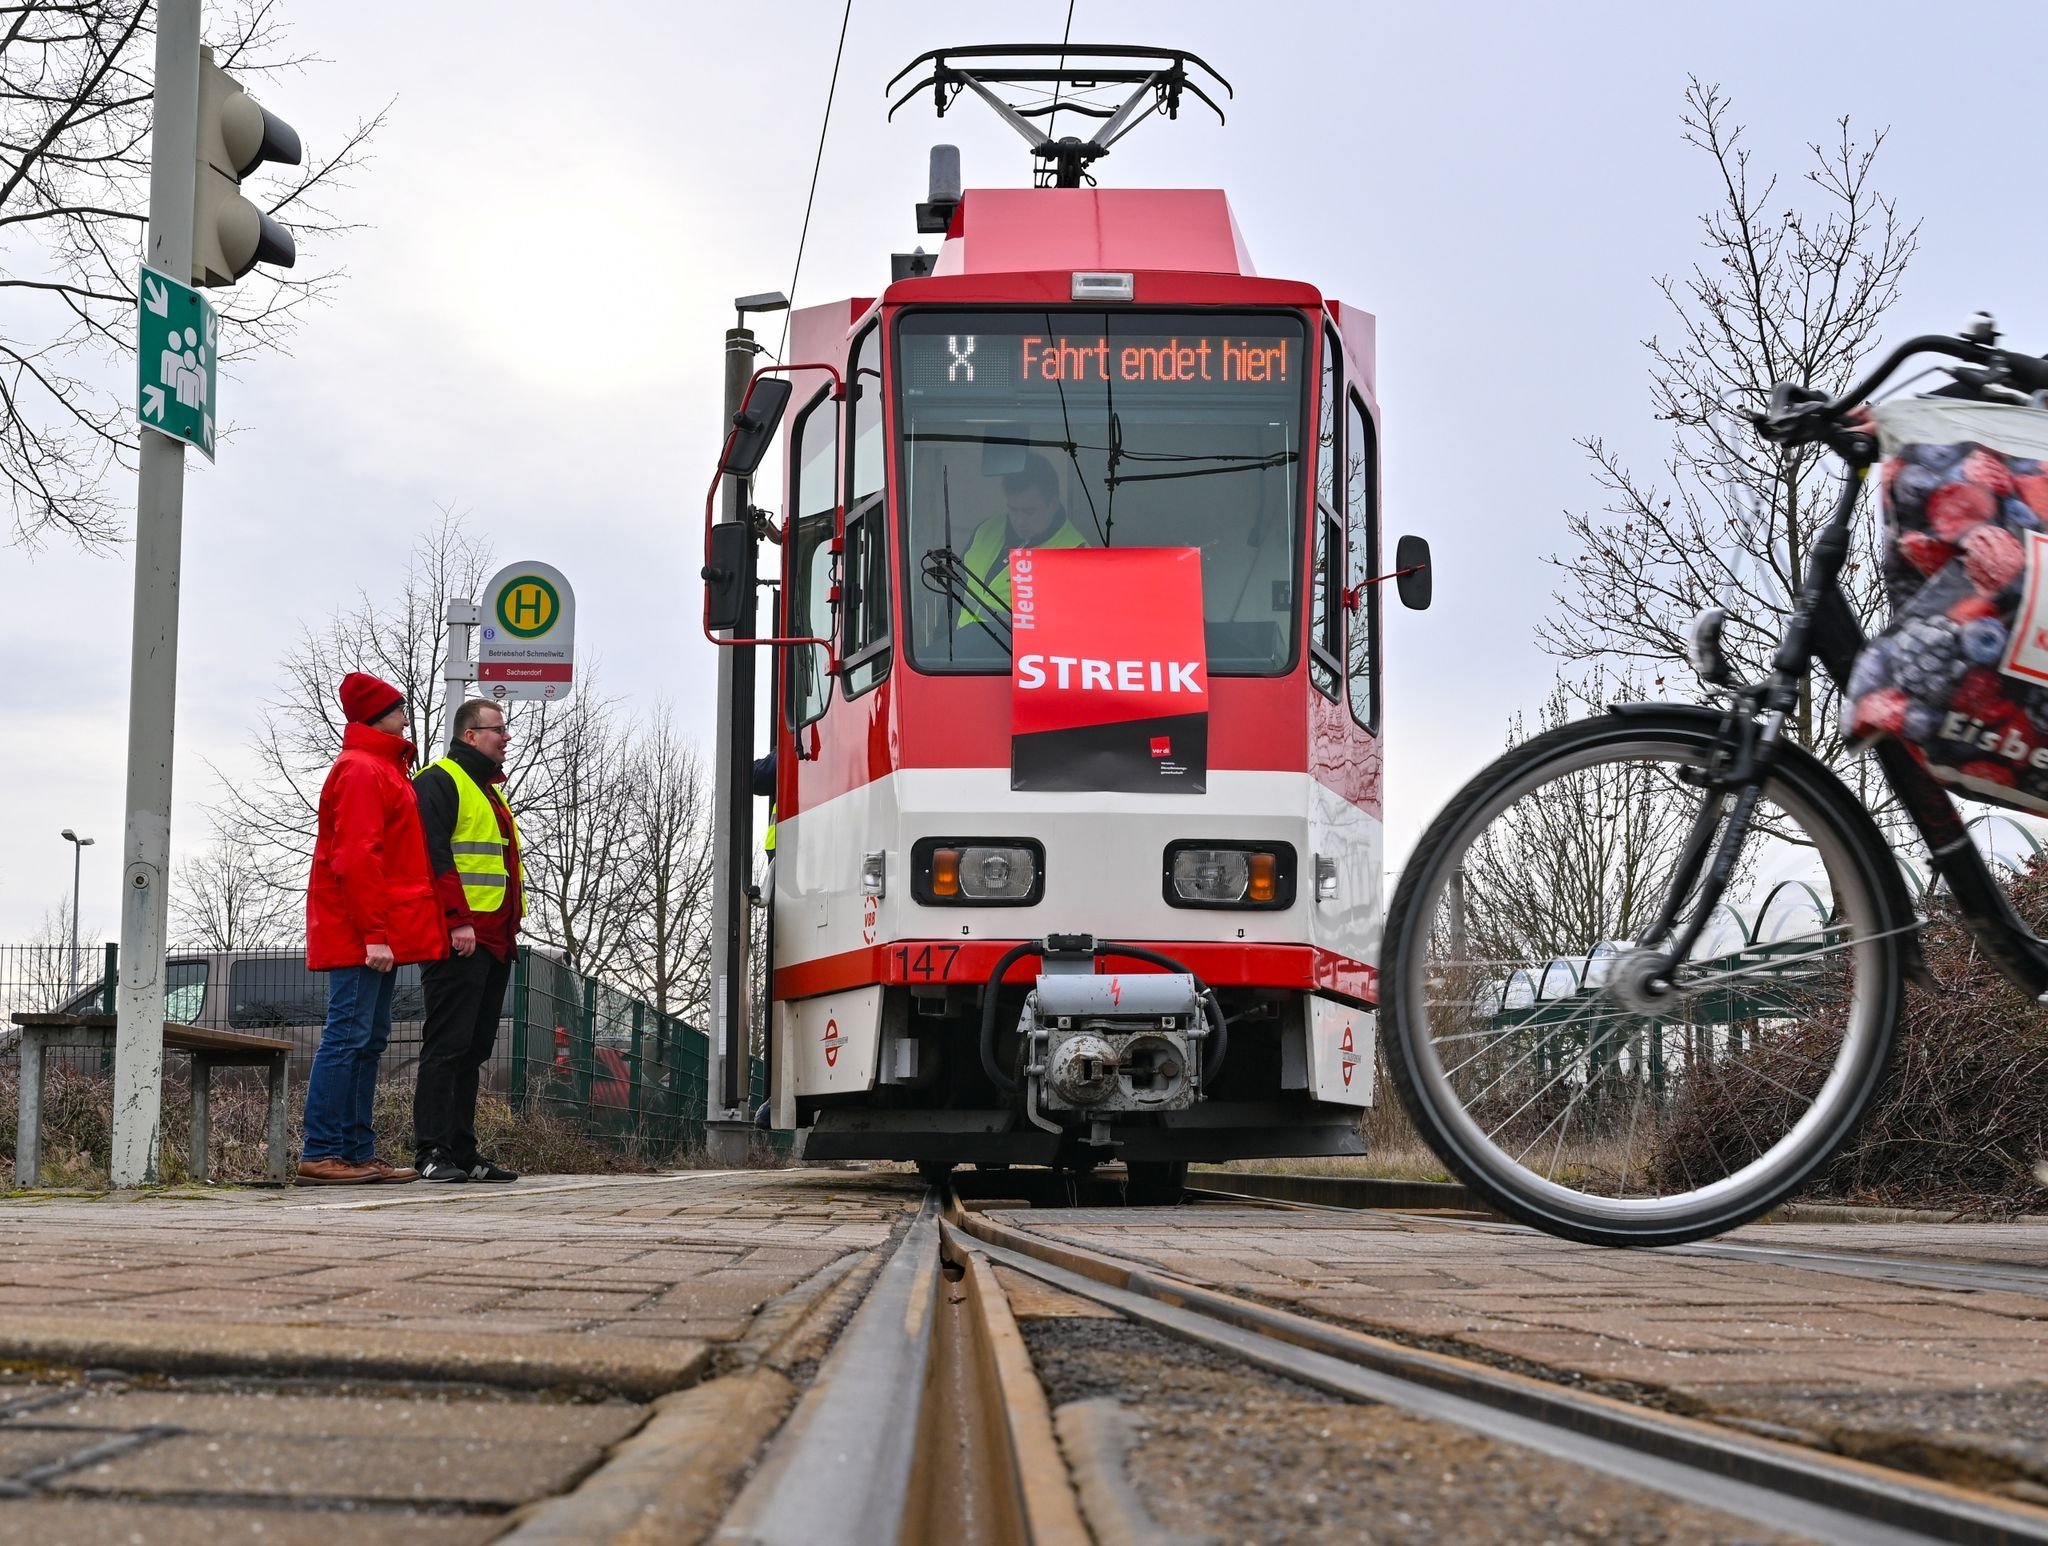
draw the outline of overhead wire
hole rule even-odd
[[[1063,76],[1057,79],[1052,99],[1052,108],[1047,120],[1046,139],[1052,140],[1059,108],[1060,94],[1064,84]],[[1063,72],[1065,59],[1070,35],[1076,0],[1069,0],[1065,27],[1063,32],[1058,69]]]
[[[846,0],[820,132],[792,276],[787,294],[790,304],[784,311],[781,333],[775,357],[777,364],[782,363],[788,340],[791,314],[793,310],[822,161],[850,17],[853,0]]]

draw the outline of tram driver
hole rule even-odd
[[[1050,460],[1037,452],[1027,453],[1022,466],[1002,477],[1006,515],[986,521],[977,530],[962,560],[971,578],[956,618],[956,633],[987,636],[975,602],[992,600],[1007,610],[1011,597],[1010,556],[1014,548],[1073,548],[1087,545],[1087,539],[1071,520],[1062,501],[1059,475]]]

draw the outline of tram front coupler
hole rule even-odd
[[[1018,1026],[1025,1045],[1026,1112],[1037,1126],[1064,1133],[1075,1120],[1107,1120],[1111,1115],[1187,1109],[1200,1098],[1199,1045],[1208,1037],[1198,981],[1190,973],[1066,974],[1048,970],[1027,998]]]
[[[1024,1003],[1016,1028],[1022,1044],[1021,1070],[1025,1113],[1035,1126],[1064,1134],[1087,1122],[1093,1142],[1107,1142],[1111,1116],[1183,1110],[1200,1100],[1205,1071],[1212,1076],[1222,1054],[1222,1018],[1211,991],[1176,961],[1140,947],[1121,946],[1085,935],[1050,935],[1007,954],[988,984],[983,1025],[993,1031],[993,995],[1004,968],[1021,953],[1038,952],[1044,965]],[[1166,968],[1162,971],[1120,972],[1098,970],[1098,957],[1124,956]],[[983,1045],[992,1076],[998,1074],[989,1037]]]

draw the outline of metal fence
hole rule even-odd
[[[508,1092],[515,1106],[536,1103],[574,1115],[592,1134],[622,1138],[655,1151],[703,1146],[710,1040],[702,1030],[632,995],[578,973],[542,952],[522,947],[508,996]],[[761,1057],[750,1058],[751,1107],[766,1099],[766,1067]]]
[[[709,1046],[703,1030],[624,990],[578,973],[540,948],[519,947],[483,1085],[506,1095],[515,1106],[566,1117],[590,1134],[650,1155],[702,1146]],[[277,1037],[291,1041],[293,1087],[302,1089],[327,1013],[327,977],[306,967],[304,950],[269,949],[232,951],[173,950],[166,957],[164,1019],[181,1024]],[[113,1013],[118,951],[112,943],[71,951],[68,946],[0,945],[0,1063],[18,1059],[11,1015],[28,1012]],[[417,1072],[426,1003],[419,965],[396,968],[392,1036],[381,1065],[381,1078],[411,1083]],[[52,1060],[82,1072],[106,1072],[112,1055],[79,1047]],[[757,1056],[749,1068],[753,1106],[766,1098],[766,1067]]]

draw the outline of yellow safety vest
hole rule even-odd
[[[500,910],[505,904],[510,877],[506,844],[490,797],[458,762],[445,756],[427,766],[444,770],[453,782],[458,798],[458,810],[451,843],[454,865],[462,880],[465,902],[473,913],[488,913]],[[512,821],[514,840],[519,841],[516,819]]]
[[[1006,518],[995,518],[983,524],[977,531],[963,560],[968,571],[1007,606],[1010,600],[1011,584]],[[1068,518],[1051,537],[1029,546],[1045,548],[1073,548],[1087,545],[1087,540]],[[983,620],[973,604],[979,593],[970,586],[955,627],[966,628],[979,624]]]
[[[763,847],[766,853],[772,855],[776,849],[776,835],[777,815],[775,803],[771,801],[770,818],[766,828]]]

